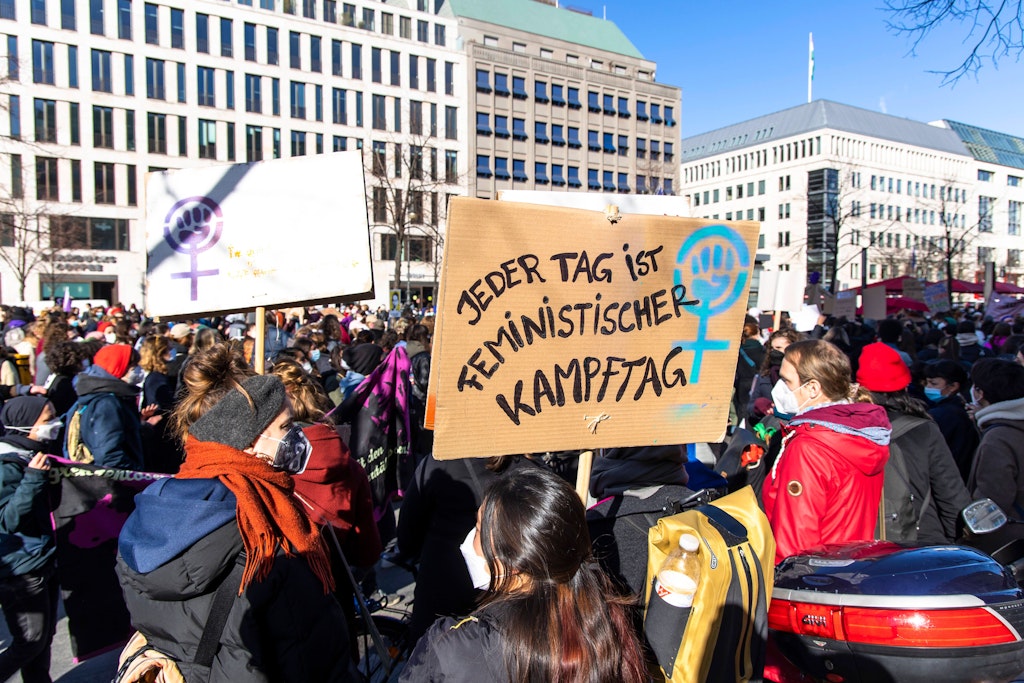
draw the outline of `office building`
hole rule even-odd
[[[839,289],[906,275],[932,280],[945,277],[945,261],[953,261],[955,277],[974,280],[980,276],[985,262],[995,261],[999,278],[1013,282],[1021,278],[1021,208],[1024,201],[1024,139],[952,121],[919,122],[823,100],[819,100],[682,140],[681,192],[689,201],[693,215],[723,220],[756,220],[762,223],[758,251],[767,255],[766,269],[822,274],[824,283],[834,282]]]

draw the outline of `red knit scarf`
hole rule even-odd
[[[269,575],[278,545],[288,556],[297,553],[303,557],[324,586],[325,593],[335,589],[327,553],[319,532],[306,511],[293,496],[293,481],[288,473],[276,469],[252,455],[220,443],[200,441],[189,435],[185,444],[186,456],[177,478],[218,478],[237,498],[237,522],[247,557],[241,584],[242,591],[253,579],[260,581]]]

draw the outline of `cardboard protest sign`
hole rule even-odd
[[[362,161],[359,151],[244,164],[220,165],[148,174],[147,181],[147,312],[167,316],[247,310],[260,306],[282,307],[373,296],[373,280]]]
[[[924,288],[924,302],[932,313],[936,313],[949,310],[948,283],[944,280],[930,285]]]
[[[844,317],[852,321],[856,315],[857,293],[852,290],[844,290],[837,293],[834,302],[831,313],[836,318],[840,318]]]
[[[862,293],[862,300],[863,316],[866,319],[879,320],[885,319],[887,315],[886,302],[886,289],[884,285],[866,287]]]
[[[658,443],[686,443],[720,439],[726,424],[759,224],[750,222],[717,223],[705,220],[625,214],[614,224],[601,212],[461,198],[452,198],[431,374],[436,387],[434,455],[442,459],[557,450],[606,448]]]

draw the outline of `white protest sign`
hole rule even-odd
[[[147,311],[160,316],[188,315],[252,309],[258,306],[287,306],[373,296],[373,279],[362,160],[359,152],[346,152],[264,162],[213,166],[148,174],[147,183]]]
[[[762,310],[783,311],[794,313],[801,310],[804,300],[804,286],[800,274],[786,271],[763,271],[760,275],[757,304]]]
[[[837,293],[831,314],[836,318],[845,318],[852,321],[856,313],[857,293],[852,290],[844,290]]]
[[[947,281],[944,280],[930,285],[926,286],[923,293],[924,301],[932,313],[936,313],[949,310],[948,285]]]
[[[864,319],[881,320],[885,319],[887,314],[886,307],[886,289],[884,285],[868,286],[862,293],[862,301],[863,315]]]

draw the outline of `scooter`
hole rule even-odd
[[[820,552],[787,558],[778,566],[769,615],[769,659],[764,678],[782,683],[825,681],[832,683],[933,683],[937,681],[1008,681],[1024,673],[1024,591],[1018,581],[1024,572],[1024,524],[1011,524],[992,501],[975,502],[964,511],[965,542],[994,551],[999,560],[969,545],[914,547],[881,540],[831,546]]]

